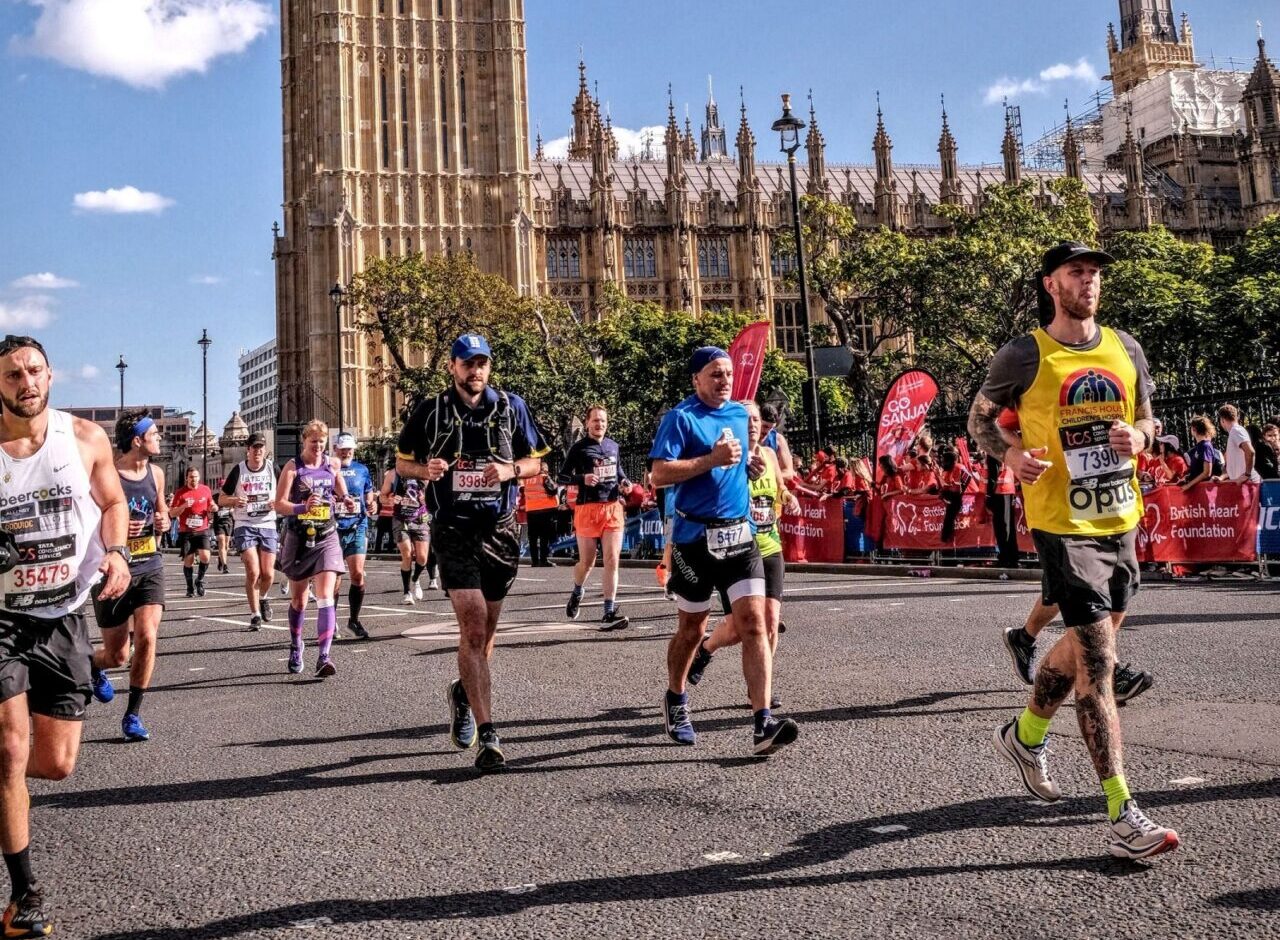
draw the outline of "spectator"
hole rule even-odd
[[[921,430],[909,451],[909,457],[903,466],[904,486],[905,492],[911,495],[935,494],[939,492],[937,468],[932,456],[933,440],[931,434],[926,430]]]
[[[835,457],[836,474],[824,496],[844,498],[854,495],[856,480],[847,459],[843,457]]]
[[[1276,470],[1272,478],[1280,478],[1280,424],[1272,423],[1267,423],[1262,430],[1262,435],[1263,441],[1270,449],[1272,453],[1276,458]]]
[[[870,493],[874,487],[873,479],[869,466],[865,457],[859,457],[852,463],[852,470],[855,480],[854,489],[856,493]]]
[[[374,545],[374,553],[390,552],[394,549],[393,530],[393,520],[395,504],[395,497],[393,492],[385,495],[379,495],[379,514],[375,530]],[[395,470],[394,460],[386,462],[385,470]]]
[[[559,503],[559,488],[549,474],[547,464],[542,461],[539,476],[524,481],[521,485],[521,493],[526,512],[531,567],[551,567],[550,557],[550,547],[555,535]]]
[[[1186,492],[1199,483],[1222,474],[1224,468],[1212,441],[1216,432],[1210,419],[1204,416],[1197,416],[1190,422],[1190,429],[1195,442],[1188,454],[1189,462],[1188,471],[1185,482],[1181,484],[1181,489]]]
[[[941,539],[945,544],[954,541],[955,522],[963,506],[963,497],[973,480],[973,474],[960,462],[958,452],[953,447],[944,447],[939,450],[937,479],[939,487],[939,495],[946,506],[941,534]]]
[[[1169,434],[1157,438],[1158,457],[1160,482],[1164,484],[1179,484],[1187,474],[1188,466],[1180,451],[1180,442],[1176,435]]]
[[[1238,422],[1238,412],[1235,406],[1227,404],[1220,407],[1217,412],[1218,421],[1227,436],[1225,447],[1225,479],[1232,482],[1257,482],[1260,478],[1254,468],[1256,453],[1248,431]]]
[[[888,455],[882,455],[879,459],[879,472],[876,486],[881,499],[904,493],[904,482],[902,474],[894,463],[892,457]]]
[[[997,565],[1001,568],[1017,568],[1019,564],[1016,519],[1014,508],[1014,498],[1016,494],[1016,483],[1013,471],[996,457],[986,456],[986,505],[992,517],[997,553]]]
[[[1280,455],[1264,435],[1264,430],[1256,425],[1249,425],[1247,429],[1255,454],[1254,471],[1259,479],[1275,479],[1280,477],[1280,465],[1278,461]]]

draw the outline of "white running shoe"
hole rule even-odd
[[[434,577],[429,580],[428,589],[431,590],[439,590],[439,582],[438,578]]]
[[[1024,746],[1017,738],[1017,717],[995,730],[993,741],[997,753],[1006,758],[1017,768],[1024,786],[1032,795],[1045,802],[1055,802],[1061,798],[1061,790],[1051,777],[1047,765],[1047,744],[1031,747]]]
[[[288,583],[287,579],[281,582],[279,586],[279,591],[282,596],[288,596]]]
[[[414,600],[422,600],[424,596],[423,590],[419,582],[414,582],[412,588]]]
[[[412,606],[416,603],[413,596],[412,592],[406,592],[403,597],[402,604],[408,606]]]
[[[1109,849],[1112,856],[1131,859],[1143,859],[1177,849],[1180,844],[1179,836],[1174,830],[1156,825],[1142,812],[1133,799],[1124,802],[1119,818],[1110,823],[1112,840]]]

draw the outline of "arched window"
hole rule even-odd
[[[439,104],[441,136],[440,146],[441,150],[441,166],[446,169],[449,167],[449,144],[447,86],[445,72],[441,70],[439,81]]]
[[[580,278],[580,263],[578,242],[576,238],[566,237],[556,237],[547,239],[547,275],[549,280]]]
[[[381,145],[382,165],[384,169],[390,167],[389,120],[387,79],[385,69],[380,74],[380,90],[379,94],[380,106]]]
[[[401,130],[402,165],[406,169],[411,168],[410,153],[409,118],[407,72],[402,70],[400,78],[400,108]]]
[[[623,247],[623,255],[624,275],[628,278],[651,279],[656,277],[656,251],[653,237],[646,236],[624,238]]]
[[[798,302],[793,300],[774,300],[774,316],[775,344],[786,354],[796,354],[802,351],[802,339],[798,311]]]
[[[704,236],[699,239],[697,254],[699,274],[700,278],[726,278],[730,276],[729,265],[729,253],[728,238],[724,236]]]
[[[468,123],[468,118],[465,73],[461,73],[459,79],[459,103],[461,150],[461,167],[466,168],[470,166],[469,157]]]
[[[392,254],[392,241],[390,237],[386,237],[384,245],[385,250],[384,253],[384,257],[390,257]]]

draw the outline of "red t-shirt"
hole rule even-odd
[[[1176,482],[1185,477],[1188,471],[1188,467],[1186,462],[1180,455],[1174,454],[1166,458],[1164,462],[1167,466],[1170,477],[1170,482]]]
[[[179,518],[179,531],[197,533],[207,531],[211,525],[213,511],[213,498],[211,490],[204,484],[200,484],[193,488],[181,487],[175,492],[171,510]]]

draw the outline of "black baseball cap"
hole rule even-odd
[[[248,447],[252,447],[266,444],[266,438],[264,434],[260,432],[253,432],[249,437],[247,444]]]
[[[1114,258],[1106,252],[1092,248],[1079,241],[1063,241],[1043,254],[1040,276],[1045,277],[1064,264],[1079,258],[1087,257],[1104,267],[1114,262]]]

